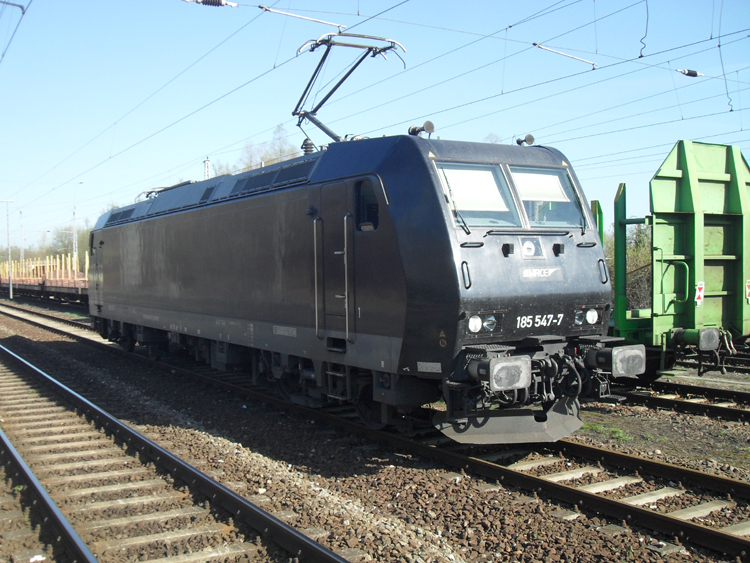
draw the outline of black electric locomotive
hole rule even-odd
[[[370,425],[406,424],[430,414],[434,425],[458,441],[470,443],[536,442],[560,439],[580,426],[577,396],[587,393],[607,394],[609,376],[641,374],[645,364],[644,348],[605,337],[610,315],[611,287],[600,240],[575,174],[564,155],[552,148],[443,141],[408,135],[333,143],[325,150],[258,170],[165,188],[144,201],[105,213],[91,233],[90,311],[100,335],[124,344],[181,347],[220,370],[242,365],[256,377],[274,380],[288,400],[314,406],[337,400],[356,404],[363,419]]]

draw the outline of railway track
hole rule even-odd
[[[249,374],[222,374],[203,366],[187,369],[173,365],[172,370],[187,376],[205,378],[236,393],[252,396],[309,419],[316,419],[344,432],[356,432],[376,442],[438,462],[507,486],[513,486],[546,496],[576,508],[572,510],[560,509],[560,518],[576,518],[579,511],[594,512],[678,538],[679,542],[698,545],[746,559],[750,553],[750,483],[712,475],[672,465],[589,446],[566,440],[533,448],[516,448],[460,445],[429,428],[403,435],[371,430],[359,425],[354,410],[345,406],[314,410],[280,401],[269,388],[252,388]],[[682,548],[672,543],[656,548],[666,555]],[[616,535],[624,531],[622,527],[614,526],[604,532]],[[462,474],[449,474],[448,478],[461,478]]]
[[[647,387],[641,387],[638,381],[631,378],[631,381],[618,388],[613,388],[613,393],[626,399],[627,403],[656,408],[668,409],[689,414],[702,415],[726,420],[750,422],[750,392],[709,387],[665,381],[655,381]]]
[[[39,502],[36,494],[24,479],[22,471],[13,465],[9,452],[0,446],[0,561],[38,561],[42,558],[62,563],[67,560],[67,552],[62,531],[57,530],[51,525],[41,526],[45,521],[50,522],[50,515],[44,508],[44,504]]]
[[[440,437],[419,440],[420,455],[430,455],[444,462],[506,485],[511,485],[542,494],[567,504],[572,508],[560,510],[557,516],[563,519],[577,519],[579,511],[591,511],[609,516],[633,526],[637,525],[669,535],[682,543],[692,543],[746,559],[750,552],[750,484],[679,467],[564,440],[531,449],[479,448],[466,448],[445,443]],[[678,546],[666,544],[662,548],[664,554],[680,550]],[[608,533],[615,535],[626,530],[618,526],[610,526]]]
[[[723,356],[723,361],[719,371],[730,370],[739,373],[750,373],[750,352],[746,349],[740,349],[736,354]],[[691,369],[698,369],[699,365],[699,362],[693,359],[686,359],[677,361],[677,365]],[[705,370],[707,366],[703,365],[703,369]],[[717,371],[712,369],[708,371]]]
[[[565,440],[536,449],[510,450],[504,447],[476,447],[460,445],[428,430],[406,435],[378,432],[356,424],[352,409],[340,407],[314,410],[281,401],[267,388],[253,388],[250,374],[217,372],[205,366],[163,364],[171,373],[204,380],[242,395],[255,397],[289,412],[295,412],[307,418],[320,420],[345,432],[356,432],[370,439],[452,466],[497,482],[541,494],[575,508],[560,511],[562,518],[575,518],[578,510],[604,514],[628,524],[658,531],[685,543],[694,544],[746,559],[750,553],[750,484],[637,457],[586,446]],[[617,534],[622,530],[614,526],[608,533]],[[679,547],[664,545],[665,552]]]
[[[61,538],[60,545],[52,547],[63,553],[59,560],[83,562],[156,561],[160,563],[225,562],[240,560],[285,560],[300,556],[313,561],[342,563],[346,560],[210,478],[54,380],[5,348],[0,347],[0,423],[3,457],[15,482],[24,481],[44,508],[46,524],[54,530],[48,535]]]
[[[649,387],[642,387],[640,381],[634,378],[623,378],[619,383],[619,387],[613,389],[614,394],[625,398],[628,404],[667,409],[685,413],[733,421],[750,422],[750,392],[724,390],[695,385],[679,384],[663,381],[656,381]],[[1,304],[0,312],[33,324],[84,340],[97,346],[105,347],[119,353],[123,350],[117,345],[103,341],[87,324],[81,322],[6,304]],[[205,367],[194,365],[188,368],[187,363],[177,359],[186,370],[206,374],[211,374],[213,378],[247,387],[252,382],[248,374],[220,373]]]

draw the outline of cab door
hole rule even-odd
[[[102,293],[102,274],[103,244],[100,243],[100,237],[101,233],[92,231],[89,238],[89,254],[90,258],[89,265],[89,269],[87,273],[89,302],[90,314],[94,314],[100,311],[103,304]]]
[[[354,298],[353,269],[353,217],[351,211],[352,200],[349,196],[350,189],[344,181],[331,184],[323,185],[320,189],[320,194],[316,233],[322,234],[319,252],[319,267],[322,271],[322,292],[323,325],[326,331],[342,332],[348,342],[353,341],[353,314]]]

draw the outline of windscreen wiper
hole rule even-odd
[[[448,202],[455,215],[461,221],[461,226],[468,236],[472,233],[467,223],[457,208],[455,204],[451,187],[448,179],[444,169],[442,171],[445,179],[447,190],[448,188]]]

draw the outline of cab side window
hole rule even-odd
[[[356,223],[357,231],[368,232],[377,230],[379,218],[379,205],[371,182],[364,180],[360,180],[355,184],[356,204]]]

